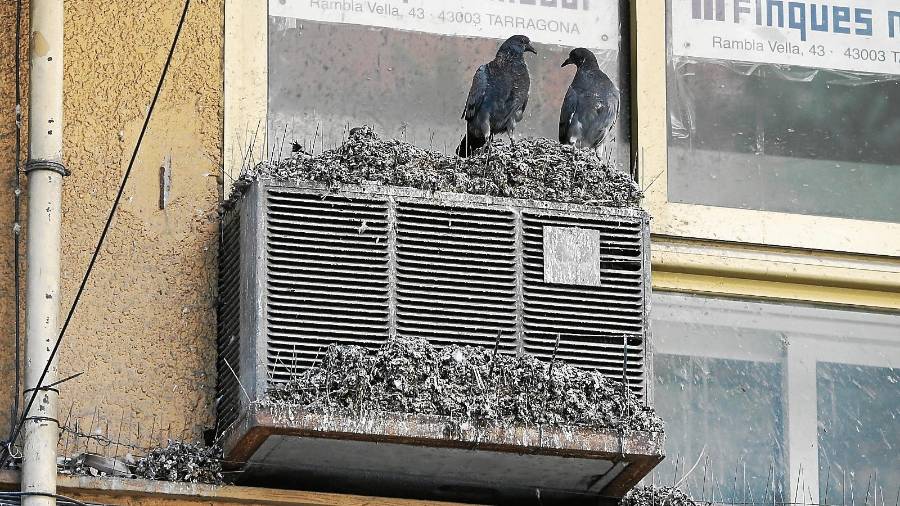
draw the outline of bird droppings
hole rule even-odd
[[[510,355],[479,347],[451,345],[438,349],[424,339],[395,337],[390,339],[374,352],[358,346],[331,344],[318,364],[299,373],[294,379],[270,387],[267,397],[259,402],[260,407],[290,407],[313,413],[335,413],[351,418],[373,413],[395,413],[446,417],[448,434],[488,424],[528,426],[585,427],[662,433],[664,424],[651,407],[646,406],[619,382],[608,379],[598,372],[582,369],[560,362],[545,363],[528,354]]]
[[[61,456],[57,458],[58,470],[59,474],[78,475],[101,477],[111,476],[118,477],[133,477],[131,470],[135,461],[131,454],[127,454],[121,458],[110,458],[102,455],[91,453],[81,453],[71,457]]]
[[[429,191],[461,193],[612,207],[638,207],[642,192],[629,176],[601,161],[594,151],[561,144],[550,139],[534,138],[511,141],[495,139],[493,143],[464,158],[420,148],[399,140],[380,138],[370,127],[358,127],[350,131],[348,140],[338,147],[314,156],[300,148],[288,158],[277,161],[265,161],[247,170],[235,183],[227,206],[236,202],[250,184],[259,179],[266,179],[282,182],[317,182],[333,187],[344,185],[378,185],[406,187]]]
[[[138,459],[134,467],[134,475],[139,478],[177,482],[213,484],[218,485],[224,483],[222,471],[223,451],[220,446],[208,446],[180,441],[170,441],[167,446],[153,449],[145,456]]]
[[[638,486],[629,491],[619,502],[619,506],[696,506],[696,503],[684,492],[677,488],[670,487]]]
[[[146,454],[142,456],[134,456],[130,452],[120,457],[112,458],[103,455],[88,453],[82,453],[69,457],[59,457],[58,462],[58,473],[67,475],[100,477],[113,476],[163,481],[220,485],[224,483],[222,470],[223,450],[219,445],[209,446],[176,440],[169,440],[166,445],[147,449],[131,448]],[[98,441],[106,438],[90,436]]]

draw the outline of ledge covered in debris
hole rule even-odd
[[[620,502],[620,506],[696,506],[696,504],[686,493],[679,489],[674,487],[637,486],[624,496]]]
[[[266,398],[258,401],[259,407],[267,409],[275,416],[288,416],[296,410],[306,413],[337,414],[359,419],[370,413],[398,413],[444,417],[448,421],[447,434],[452,435],[486,425],[602,428],[653,433],[663,433],[663,423],[654,410],[639,399],[622,383],[608,379],[598,371],[583,369],[558,361],[543,362],[526,353],[511,355],[480,347],[453,345],[437,348],[422,338],[393,337],[373,353],[360,346],[331,344],[318,364],[305,370],[289,382],[272,385]]]
[[[498,140],[467,158],[463,158],[417,147],[395,139],[381,139],[369,126],[351,129],[348,139],[339,147],[314,155],[300,149],[287,159],[263,162],[247,169],[234,184],[231,196],[225,207],[235,201],[252,182],[261,179],[288,182],[308,181],[326,184],[330,186],[375,184],[440,192],[461,193],[612,207],[637,207],[642,196],[640,189],[629,176],[601,161],[593,151],[576,148],[543,138],[532,138],[513,141]]]
[[[664,435],[662,423],[655,413],[621,384],[593,371],[581,369],[557,361],[543,362],[527,354],[511,355],[480,347],[451,345],[438,349],[423,339],[394,337],[375,352],[353,345],[331,345],[316,365],[300,373],[289,382],[272,386],[265,397],[257,400],[229,434],[225,444],[228,462],[243,463],[240,479],[264,485],[288,478],[299,487],[331,486],[352,492],[402,496],[412,489],[432,499],[430,494],[465,484],[512,500],[526,496],[537,488],[548,494],[579,494],[621,496],[663,458]]]

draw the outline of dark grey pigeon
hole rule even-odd
[[[584,48],[578,48],[571,51],[569,57],[563,62],[562,67],[574,63],[578,68],[564,99],[559,122],[559,141],[564,144],[570,144],[580,147],[596,148],[610,137],[618,116],[619,108],[619,91],[607,75],[600,70],[595,54]]]
[[[506,40],[500,47],[494,60],[479,67],[474,76],[462,116],[467,122],[467,132],[456,151],[457,155],[464,157],[485,144],[497,134],[514,131],[517,122],[521,121],[527,103],[530,85],[530,79],[527,66],[524,59],[524,52],[537,53],[527,36],[517,35]]]

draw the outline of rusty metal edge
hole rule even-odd
[[[268,427],[259,427],[254,416],[245,414],[240,421],[230,431],[224,443],[224,453],[223,470],[235,470],[241,468],[246,463],[273,432]]]
[[[663,460],[663,435],[640,432],[624,434],[611,430],[588,430],[580,428],[564,429],[582,431],[583,435],[603,444],[603,449],[589,450],[574,448],[556,448],[543,446],[525,446],[499,442],[461,440],[415,432],[417,417],[423,422],[422,426],[431,426],[442,417],[432,417],[393,415],[383,415],[389,420],[385,426],[392,425],[396,429],[405,426],[407,433],[397,429],[394,433],[370,433],[355,431],[321,429],[325,415],[307,414],[301,418],[306,422],[276,422],[271,413],[265,410],[259,410],[247,419],[246,430],[242,436],[230,438],[233,442],[226,458],[229,469],[238,469],[248,462],[270,436],[287,436],[409,445],[438,448],[451,448],[492,452],[550,456],[563,458],[601,459],[617,463],[626,461],[629,465],[598,492],[598,496],[619,498],[625,494]],[[516,427],[514,431],[546,432],[545,436],[552,436],[553,428],[545,429]]]
[[[448,419],[435,416],[388,414],[379,414],[377,425],[366,422],[358,424],[355,429],[345,417],[295,411],[291,420],[275,415],[269,410],[259,408],[234,431],[229,439],[227,461],[235,466],[247,462],[269,436],[275,435],[400,444],[429,447],[465,449],[506,453],[542,455],[575,458],[625,460],[631,463],[629,473],[636,473],[646,468],[651,469],[663,459],[663,435],[636,431],[627,433],[611,430],[597,430],[578,427],[509,427],[495,426],[472,432],[462,437],[448,437],[443,433]],[[522,445],[515,441],[568,441],[571,444],[543,445]]]
[[[620,498],[633,488],[638,482],[650,473],[658,464],[664,460],[664,455],[652,456],[654,457],[647,456],[646,458],[633,461],[601,491],[602,495]]]

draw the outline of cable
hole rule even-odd
[[[103,245],[123,194],[127,182],[131,173],[143,139],[146,132],[171,62],[190,4],[190,0],[185,0],[184,7],[165,63],[141,130],[127,168],[125,172],[101,234],[62,327],[57,338],[48,360],[45,365],[27,405],[22,414],[11,439],[15,441],[22,429],[39,391],[43,388],[43,384],[51,364],[59,349],[66,331],[71,321]],[[6,465],[9,456],[7,451],[0,459],[0,470]]]
[[[79,506],[89,506],[88,504],[66,496],[56,494],[37,492],[0,492],[0,497],[20,497],[33,496],[50,497]],[[96,503],[91,503],[92,506]]]
[[[16,126],[15,143],[14,221],[13,225],[14,245],[14,327],[14,340],[15,344],[14,359],[14,381],[13,404],[10,422],[10,429],[8,443],[13,444],[16,424],[15,420],[18,418],[21,383],[21,317],[20,280],[21,262],[20,258],[21,228],[20,224],[21,206],[21,183],[20,179],[21,161],[21,133],[22,119],[21,96],[21,26],[22,0],[17,0],[16,4],[15,55],[15,122]]]

